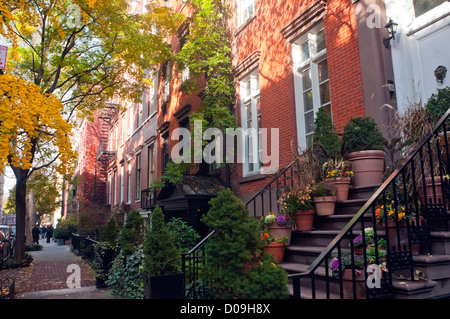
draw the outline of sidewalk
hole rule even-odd
[[[72,253],[69,245],[57,245],[52,239],[49,244],[44,240],[38,241],[43,247],[42,251],[29,252],[33,257],[33,262],[31,267],[6,270],[0,271],[0,278],[6,277],[15,278],[15,292],[14,299],[114,299],[114,297],[109,296],[106,289],[99,289],[95,287],[95,276],[89,265],[80,257]],[[77,264],[80,268],[81,288],[68,289],[66,281],[73,271],[67,271],[67,267],[72,264]]]

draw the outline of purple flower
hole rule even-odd
[[[278,217],[277,215],[276,222],[278,225],[282,225],[286,224],[286,219],[283,215],[279,215]]]
[[[337,271],[339,268],[339,262],[338,258],[333,258],[330,263],[330,269],[333,271]]]
[[[361,235],[357,236],[353,241],[354,243],[362,241],[363,239]]]

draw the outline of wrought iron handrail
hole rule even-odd
[[[282,176],[284,180],[280,183],[282,187],[287,187],[289,183],[286,177],[286,173],[290,172],[289,178],[290,182],[290,187],[294,187],[294,164],[297,159],[295,159],[276,174],[263,188],[250,199],[245,203],[248,210],[249,206],[253,202],[253,216],[258,218],[257,211],[261,211],[264,216],[265,210],[265,201],[264,195],[268,190],[269,194],[268,196],[269,202],[269,211],[274,211],[274,202],[276,206],[276,211],[279,212],[279,205],[278,201],[280,196],[280,184],[279,180]],[[274,183],[276,183],[275,196],[275,202],[273,200],[272,187]],[[257,203],[256,201],[258,197],[261,199],[261,209],[257,210]]]
[[[205,278],[203,276],[203,271],[201,275],[199,269],[205,265],[205,244],[209,237],[214,234],[215,230],[213,230],[198,243],[188,252],[184,253],[181,253],[182,261],[182,271],[185,275],[185,279],[186,289],[187,298],[198,299],[210,299],[211,296],[206,286]]]
[[[415,149],[375,192],[348,223],[320,254],[304,272],[287,275],[292,280],[294,298],[302,298],[301,285],[309,285],[312,293],[303,295],[313,298],[332,298],[333,292],[339,294],[338,298],[344,298],[345,291],[352,298],[360,298],[360,290],[366,290],[361,294],[366,298],[382,297],[392,293],[392,276],[391,272],[406,269],[410,271],[410,279],[414,278],[412,267],[412,253],[413,245],[428,243],[431,251],[430,238],[430,222],[437,221],[436,225],[444,225],[448,230],[446,198],[438,193],[437,184],[441,183],[441,189],[446,188],[448,197],[448,181],[443,175],[443,161],[438,138],[436,142],[436,155],[439,167],[439,180],[431,179],[431,194],[427,194],[425,164],[429,164],[431,172],[434,172],[433,153],[431,142],[433,136],[437,137],[440,129],[446,134],[446,122],[450,114],[450,108],[436,124],[430,133],[425,136]],[[364,249],[362,257],[355,255],[354,232],[360,224],[362,247],[369,247],[368,239],[364,235],[366,213],[371,213],[371,224],[374,230],[373,246],[375,255],[369,260],[368,251]],[[368,277],[368,267],[370,262],[379,265],[384,260],[382,247],[379,243],[379,239],[384,237],[386,241],[386,265],[389,272],[381,272],[375,267],[371,269],[375,271],[370,279],[375,279],[371,287],[365,285]],[[390,211],[394,216],[395,226],[394,237],[389,236],[388,222],[384,223],[383,230],[377,230],[379,214],[383,213],[385,217]],[[407,221],[407,242],[402,242],[399,215],[404,213],[407,215],[415,213],[415,218]],[[343,274],[345,266],[350,269],[352,278],[350,288],[346,291],[343,287]],[[318,296],[316,289],[316,279],[325,277],[324,295]],[[450,163],[448,136],[444,135],[443,151],[448,166]],[[360,272],[361,262],[364,275],[363,289],[357,285],[356,274]],[[412,192],[408,192],[408,188],[406,180],[409,176],[412,183]],[[334,291],[330,288],[333,282],[339,286]],[[330,266],[334,266],[334,277],[330,275]],[[414,165],[416,158],[420,163],[419,168]],[[390,186],[393,194],[388,194]],[[420,217],[420,211],[424,216]],[[387,210],[389,204],[391,209]]]

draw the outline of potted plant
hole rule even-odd
[[[315,186],[311,193],[311,196],[314,203],[315,210],[318,216],[328,216],[334,214],[336,199],[336,194],[337,186],[332,183],[322,182]]]
[[[261,235],[261,239],[264,243],[264,251],[272,255],[278,263],[282,263],[284,258],[284,254],[288,239],[287,237],[276,237],[272,236],[272,234],[265,232]]]
[[[391,204],[387,204],[386,207],[382,205],[375,211],[375,215],[377,220],[378,225],[384,230],[387,226],[388,232],[388,240],[389,246],[397,250],[401,250],[406,247],[408,247],[408,236],[407,221],[410,220],[415,223],[414,214],[406,214],[405,207],[400,205],[395,210],[395,206]],[[413,255],[417,255],[419,252],[420,244],[414,244],[411,246]]]
[[[343,141],[344,141],[348,159],[352,164],[354,175],[353,183],[355,187],[361,187],[381,184],[383,179],[384,171],[385,152],[383,151],[385,140],[373,119],[369,117],[354,117],[344,127]]]
[[[349,188],[353,178],[354,174],[351,168],[351,162],[347,161],[342,158],[338,159],[331,159],[324,163],[322,167],[324,172],[325,182],[332,183],[337,186],[336,195],[336,201],[344,201],[348,199]]]
[[[66,228],[59,228],[59,227],[54,230],[53,235],[56,240],[58,245],[64,245],[65,243],[65,241],[68,235],[67,230]]]
[[[146,299],[180,299],[184,298],[184,275],[181,271],[181,256],[180,252],[175,245],[175,237],[168,229],[164,221],[164,216],[160,207],[156,206],[152,213],[151,220],[151,228],[146,237],[144,244],[144,272],[143,276],[144,286],[144,295]]]
[[[301,185],[294,187],[289,191],[281,195],[279,202],[282,206],[282,209],[286,212],[292,214],[295,221],[296,229],[299,231],[309,231],[313,228],[314,208],[313,202],[311,198],[311,187],[308,185],[305,186]]]
[[[263,225],[263,228],[267,228],[267,230],[272,236],[277,237],[287,237],[288,239],[287,245],[290,245],[291,236],[292,232],[292,227],[293,221],[292,214],[285,211],[280,212],[282,213],[276,214],[275,212],[271,212],[267,215],[261,217],[261,221]]]
[[[338,254],[333,254],[330,262],[329,267],[334,277],[338,277],[342,278],[342,283],[343,293],[344,299],[352,299],[356,296],[356,299],[364,299],[366,295],[366,282],[364,266],[364,261],[363,256],[357,255],[352,257],[351,252],[342,252],[340,260]],[[354,297],[353,288],[355,288],[356,295]],[[353,273],[355,274],[353,277]]]

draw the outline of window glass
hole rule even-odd
[[[441,4],[445,3],[447,1],[445,0],[414,0],[413,3],[415,12],[415,16],[417,17],[431,10]]]

